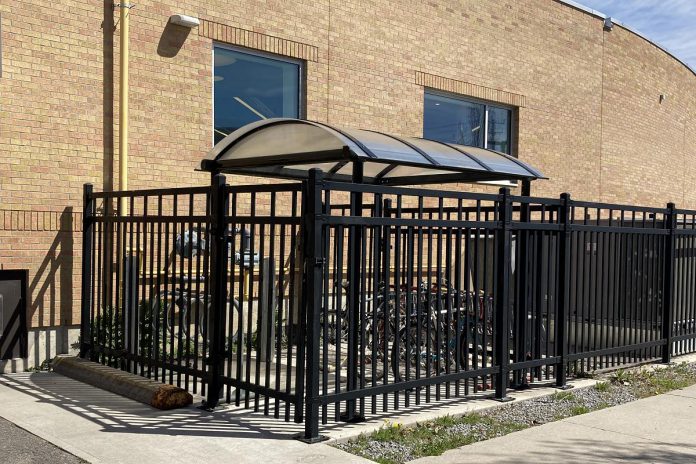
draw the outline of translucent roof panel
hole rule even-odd
[[[530,168],[517,160],[507,155],[491,150],[475,147],[451,144],[451,146],[477,159],[494,171],[513,174],[525,175],[530,172]]]
[[[201,163],[201,169],[205,171],[299,179],[307,178],[309,169],[316,168],[323,170],[325,179],[380,184],[413,185],[430,183],[527,180],[543,178],[541,173],[517,159],[505,154],[480,148],[449,144],[420,138],[402,137],[366,130],[343,128],[306,120],[279,118],[254,122],[235,131],[218,143]]]
[[[467,156],[463,156],[461,151],[456,150],[447,144],[440,142],[431,140],[415,138],[408,138],[407,141],[424,151],[435,161],[440,164],[448,166],[455,166],[468,169],[485,171],[487,170],[482,164],[471,157]]]
[[[396,138],[380,133],[366,130],[348,129],[342,129],[341,132],[360,142],[375,158],[397,162],[419,163],[417,164],[429,163],[428,159],[416,150]]]

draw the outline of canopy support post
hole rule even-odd
[[[349,226],[348,273],[349,286],[348,293],[348,331],[347,390],[352,391],[358,389],[359,367],[360,328],[361,316],[365,308],[361,305],[362,297],[361,287],[363,274],[362,269],[362,246],[364,239],[364,229],[360,226]],[[364,422],[364,410],[358,415],[356,400],[352,399],[346,402],[347,410],[341,416],[341,420],[348,422]],[[350,216],[362,216],[363,197],[362,192],[353,191],[350,197]],[[353,164],[352,183],[357,184],[363,184],[363,162],[355,160]]]
[[[529,179],[525,179],[521,181],[521,196],[527,197],[531,196],[531,182]]]

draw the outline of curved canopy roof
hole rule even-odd
[[[411,137],[399,137],[369,130],[345,129],[307,120],[276,118],[251,123],[231,133],[216,145],[201,164],[201,169],[206,171],[299,179],[307,178],[309,169],[318,168],[324,171],[326,180],[353,181],[354,165],[361,161],[363,168],[362,182],[376,184],[410,185],[430,183],[523,180],[532,180],[544,177],[539,171],[509,155],[491,150]]]

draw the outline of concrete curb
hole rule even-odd
[[[168,410],[187,406],[192,404],[193,398],[191,394],[185,390],[168,384],[164,384],[107,366],[77,357],[64,355],[59,355],[52,361],[52,369],[59,374],[140,402],[162,410]]]

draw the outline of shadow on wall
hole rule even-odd
[[[58,353],[65,353],[69,349],[67,328],[77,322],[73,320],[74,282],[74,239],[75,227],[72,207],[66,207],[61,214],[57,233],[42,262],[31,278],[28,288],[29,312],[27,321],[38,320],[38,330],[30,331],[30,346],[34,345],[29,354],[34,366],[40,366],[42,362]],[[48,325],[44,325],[44,321],[50,321]]]
[[[157,51],[158,55],[166,58],[170,58],[176,56],[182,47],[190,33],[191,29],[189,28],[167,22],[159,41]]]

